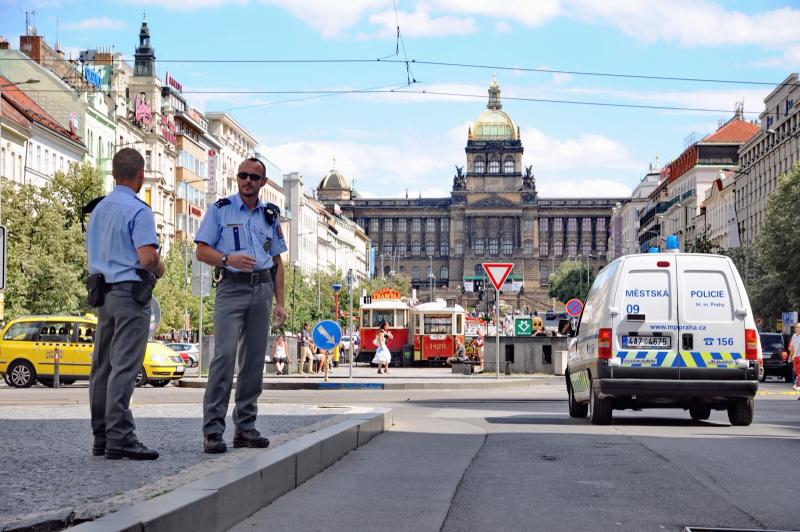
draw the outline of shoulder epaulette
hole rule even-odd
[[[85,226],[84,222],[86,214],[90,214],[96,207],[106,196],[100,196],[93,199],[85,205],[81,207],[81,218],[80,216],[82,230],[85,234]]]
[[[215,202],[215,205],[219,208],[221,208],[227,205],[231,204],[231,200],[227,198],[222,198]]]

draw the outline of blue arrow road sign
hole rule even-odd
[[[340,325],[336,322],[332,320],[325,320],[316,324],[312,331],[312,337],[316,346],[324,350],[331,350],[342,341],[342,330]]]

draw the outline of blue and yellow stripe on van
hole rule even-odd
[[[719,368],[724,369],[736,367],[736,360],[743,358],[742,353],[734,352],[662,351],[618,351],[616,357],[621,358],[623,367],[654,367],[677,368]]]

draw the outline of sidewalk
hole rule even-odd
[[[327,380],[323,374],[300,375],[296,373],[285,375],[265,374],[263,381],[263,389],[293,390],[310,389],[318,390],[345,389],[355,390],[362,389],[376,390],[451,389],[489,389],[547,384],[563,385],[564,377],[550,374],[501,375],[498,380],[495,373],[454,374],[450,367],[400,368],[390,368],[389,374],[378,374],[376,369],[364,365],[354,368],[350,379],[350,367],[341,365],[329,374]],[[179,387],[198,388],[205,388],[207,384],[207,377],[185,377],[177,383]]]
[[[202,406],[194,404],[163,404],[159,405],[134,405],[133,410],[137,425],[137,434],[144,443],[161,453],[156,461],[112,461],[91,455],[92,439],[86,405],[64,406],[0,406],[0,453],[3,457],[4,472],[0,500],[0,530],[60,530],[67,526],[107,516],[90,524],[104,530],[137,528],[136,523],[174,518],[175,512],[190,507],[193,501],[201,505],[209,503],[204,497],[230,497],[253,505],[244,509],[251,513],[269,502],[263,499],[271,494],[276,497],[290,490],[391,425],[391,414],[388,410],[346,406],[329,408],[306,406],[260,404],[257,428],[272,440],[269,449],[234,449],[231,444],[232,428],[229,411],[226,435],[229,451],[218,456],[202,453]],[[255,494],[247,493],[231,472],[237,472],[244,477],[262,478],[262,471],[271,468],[280,463],[280,474],[264,476],[265,486]],[[203,498],[191,489],[197,483],[204,484]],[[162,502],[169,497],[181,499],[180,504]],[[194,508],[197,516],[204,513]]]

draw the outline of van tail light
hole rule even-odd
[[[781,357],[783,361],[786,361],[788,358],[788,353],[786,351],[782,351],[781,353]]]
[[[600,328],[598,335],[598,358],[608,360],[612,358],[612,330],[609,328]]]
[[[748,360],[758,360],[758,346],[757,333],[756,329],[745,329],[745,358]]]

